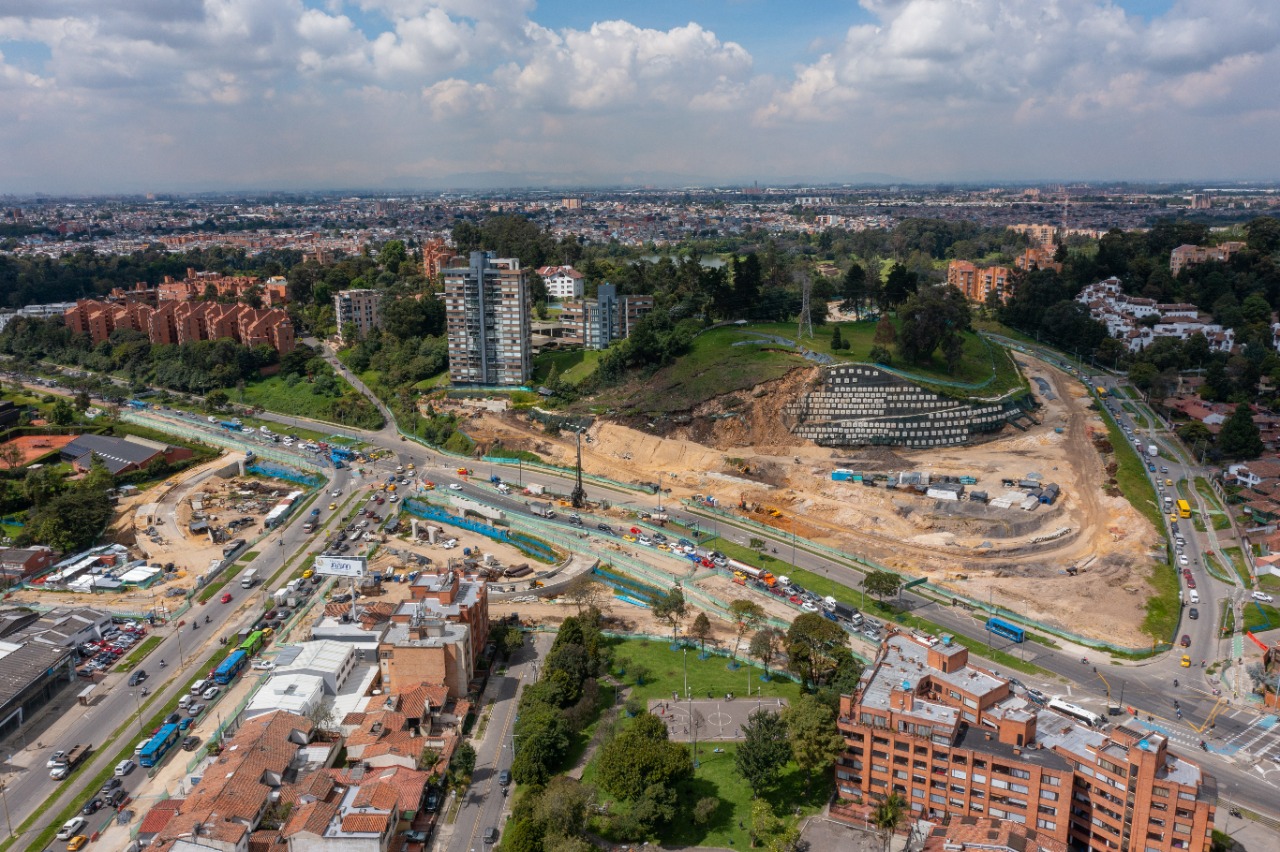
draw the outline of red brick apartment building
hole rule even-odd
[[[1074,850],[1136,852],[1200,852],[1209,848],[1217,795],[1216,780],[1197,765],[1169,751],[1165,736],[1124,724],[1101,731],[1015,695],[1008,681],[968,663],[968,649],[954,643],[893,632],[886,637],[872,665],[865,672],[855,695],[842,697],[838,725],[848,747],[836,767],[839,801],[831,814],[860,824],[876,803],[894,792],[904,798],[913,818],[934,822],[971,817],[991,818],[1025,826],[1047,840],[1057,841]]]
[[[1007,302],[1011,294],[1010,283],[1011,271],[1004,266],[979,267],[971,262],[962,260],[953,260],[948,264],[947,283],[958,288],[970,301],[985,302],[991,293],[995,292],[1001,302]]]
[[[154,308],[138,300],[119,304],[82,298],[64,316],[65,324],[74,332],[88,335],[95,345],[107,339],[116,328],[127,328],[144,333],[153,344],[180,344],[191,341],[231,338],[245,345],[268,345],[283,356],[295,349],[295,332],[288,314],[280,308],[256,309],[240,303],[195,302],[160,300]]]

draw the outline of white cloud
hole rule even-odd
[[[536,46],[531,58],[522,65],[514,62],[501,68],[494,78],[521,99],[547,109],[600,110],[626,109],[640,103],[679,104],[720,92],[729,97],[735,83],[745,82],[751,70],[751,56],[737,43],[720,41],[713,33],[694,23],[666,31],[640,28],[626,21],[597,22],[588,31],[568,30],[559,33],[539,28],[530,31]]]
[[[45,44],[51,58],[38,64],[0,60],[0,187],[91,189],[96,176],[153,187],[166,181],[214,184],[372,182],[488,170],[599,175],[668,171],[701,180],[803,176],[835,179],[862,170],[943,179],[1029,168],[1048,175],[1216,173],[1215,162],[1256,163],[1256,174],[1275,168],[1265,143],[1280,136],[1280,4],[1265,0],[1182,0],[1151,22],[1126,14],[1116,0],[859,0],[866,14],[849,16],[850,27],[792,34],[797,64],[789,74],[761,73],[747,46],[724,39],[708,19],[662,29],[611,19],[580,28],[552,28],[541,23],[535,0],[6,0],[0,3],[0,50],[10,41]],[[92,148],[99,155],[79,171],[67,171],[72,152]],[[787,55],[773,44],[761,57]]]

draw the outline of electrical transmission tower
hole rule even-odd
[[[806,273],[801,273],[802,304],[799,315],[797,338],[801,339],[807,335],[811,340],[814,336],[811,317],[810,306],[812,283],[810,276]]]

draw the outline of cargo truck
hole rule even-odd
[[[64,778],[81,763],[90,751],[91,746],[76,744],[66,754],[56,761],[50,769],[50,777],[55,780],[60,780]]]
[[[251,588],[256,584],[258,577],[257,569],[250,569],[241,575],[240,582],[242,588],[247,589]]]
[[[556,514],[553,509],[551,503],[534,502],[530,504],[530,511],[537,516],[549,519],[555,518]]]
[[[1153,457],[1159,457],[1159,447],[1155,444],[1150,444],[1147,448],[1147,452],[1148,456]]]

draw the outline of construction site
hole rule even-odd
[[[931,582],[972,599],[992,602],[1071,631],[1124,644],[1144,644],[1140,627],[1152,590],[1147,579],[1161,550],[1159,534],[1114,487],[1115,461],[1103,421],[1085,386],[1075,377],[1041,361],[1018,354],[1019,367],[1032,383],[1035,415],[970,442],[918,450],[900,446],[824,447],[796,438],[787,428],[782,410],[815,384],[815,368],[799,368],[756,389],[706,401],[680,426],[659,431],[642,424],[597,420],[585,431],[581,451],[585,472],[662,488],[664,501],[692,501],[746,516],[777,529],[779,536],[808,539]],[[532,452],[549,463],[572,468],[577,450],[573,436],[550,434],[543,424],[522,413],[456,401],[435,402],[465,418],[464,431],[483,448],[495,445]]]

